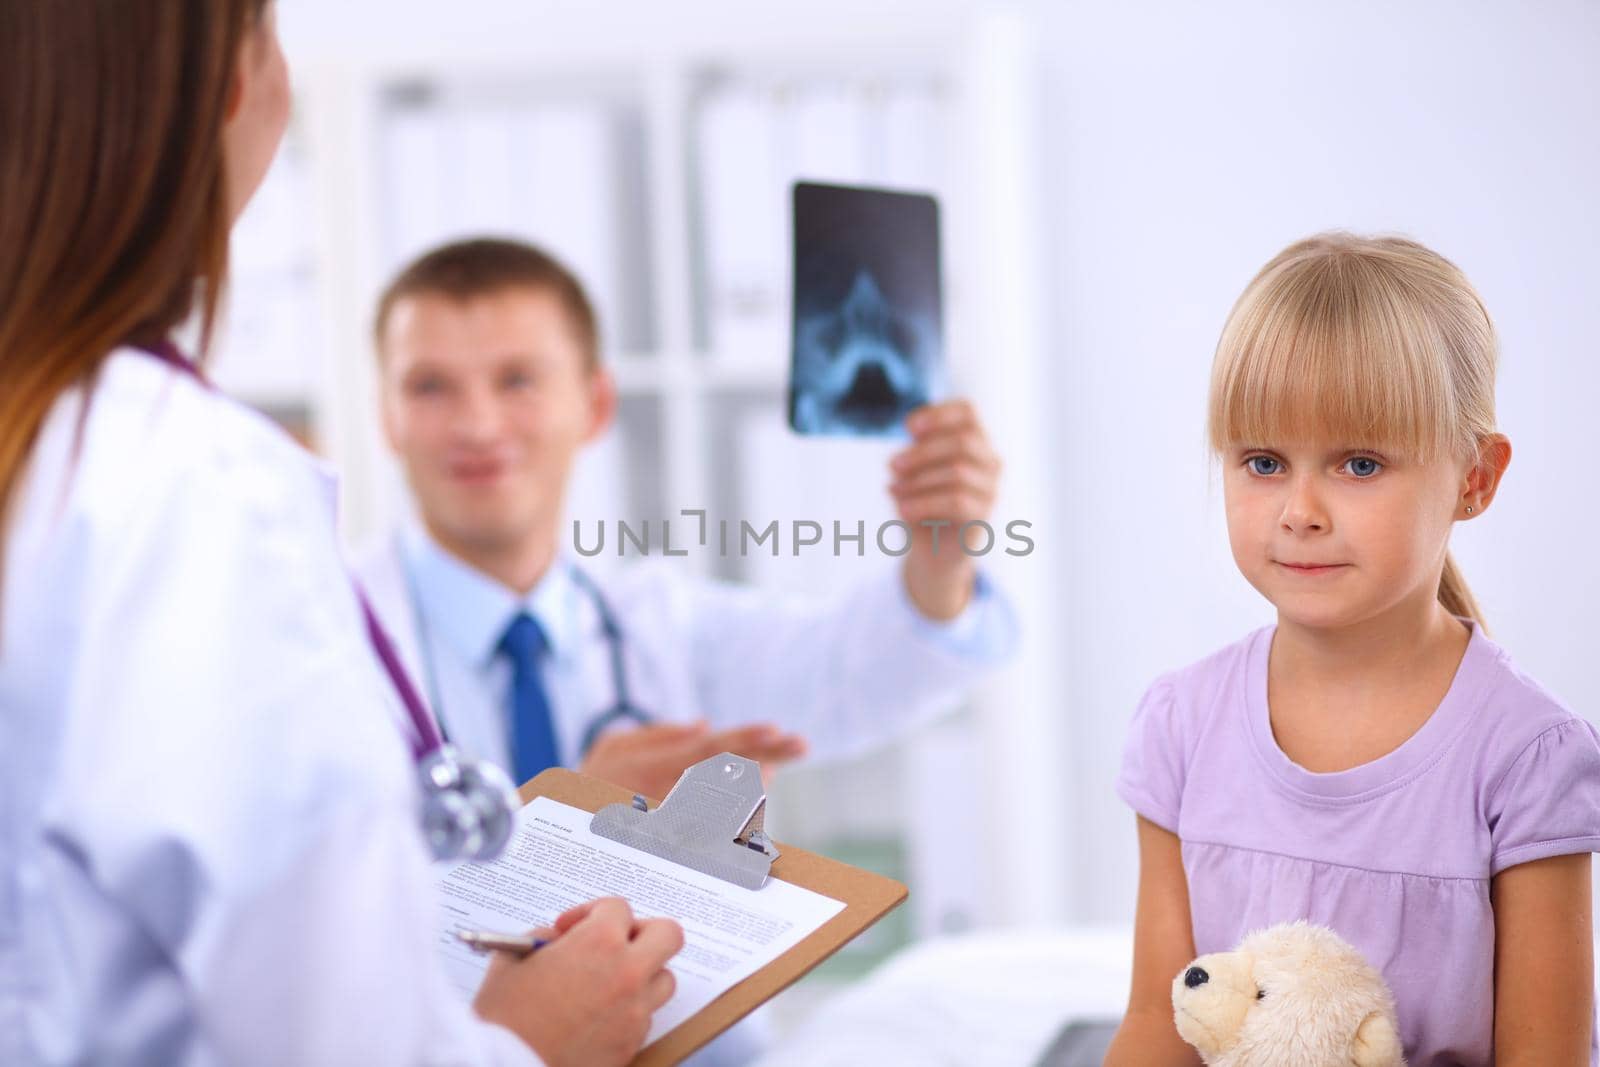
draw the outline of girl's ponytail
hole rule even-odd
[[[1488,630],[1480,608],[1452,556],[1447,552],[1438,592],[1438,599],[1452,615],[1474,620],[1482,630]]]

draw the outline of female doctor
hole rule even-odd
[[[673,985],[664,964],[682,944],[675,924],[635,920],[621,900],[597,901],[561,916],[548,947],[518,963],[496,960],[470,1012],[445,988],[434,956],[432,878],[416,818],[417,782],[335,543],[329,484],[280,433],[211,390],[166,340],[193,313],[207,339],[225,279],[229,228],[264,175],[285,127],[289,93],[271,0],[53,0],[0,7],[0,1063],[321,1064],[624,1063]]]

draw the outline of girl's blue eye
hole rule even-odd
[[[1360,456],[1352,458],[1345,463],[1349,472],[1358,478],[1370,478],[1381,470],[1382,465],[1376,460],[1369,457]]]
[[[1257,475],[1268,476],[1278,473],[1281,468],[1280,462],[1271,456],[1251,456],[1247,461],[1248,468]]]

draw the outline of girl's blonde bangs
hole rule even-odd
[[[1450,337],[1453,323],[1438,321],[1441,305],[1431,279],[1414,264],[1321,237],[1295,245],[1268,264],[1241,296],[1222,333],[1213,369],[1209,417],[1209,442],[1219,453],[1231,446],[1313,441],[1377,450],[1424,460],[1461,447],[1463,420],[1453,386]]]

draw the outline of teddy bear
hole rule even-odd
[[[1405,1067],[1392,994],[1381,976],[1361,954],[1331,930],[1301,921],[1271,927],[1248,935],[1234,951],[1199,956],[1173,980],[1172,993],[1177,1031],[1212,1067]]]

